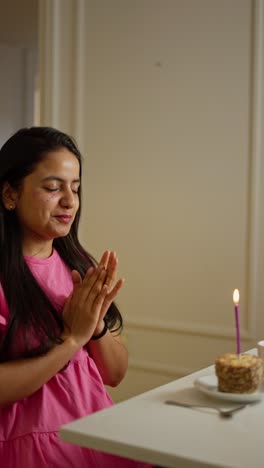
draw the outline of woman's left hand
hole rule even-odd
[[[120,279],[115,283],[117,269],[118,263],[118,259],[116,255],[116,252],[112,251],[105,251],[102,256],[98,266],[104,267],[107,273],[105,283],[108,287],[108,291],[104,301],[102,307],[99,320],[95,329],[95,335],[101,332],[104,326],[103,319],[112,302],[113,302],[124,283],[124,278]]]

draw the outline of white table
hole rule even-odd
[[[264,401],[249,406],[235,414],[232,419],[223,419],[211,410],[196,410],[163,404],[166,399],[177,399],[182,401],[203,402],[220,406],[218,402],[200,393],[193,385],[194,378],[214,372],[213,366],[167,384],[118,404],[112,407],[75,421],[61,428],[60,436],[64,441],[83,446],[167,467],[188,468],[208,467],[228,468],[264,468]],[[221,402],[220,407],[226,407],[232,405]]]

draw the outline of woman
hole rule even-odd
[[[113,302],[123,284],[123,278],[115,282],[117,259],[115,252],[105,251],[98,265],[79,243],[77,235],[81,209],[81,155],[75,143],[68,135],[49,127],[35,127],[18,130],[4,145],[0,151],[0,186],[1,190],[0,213],[0,460],[5,468],[54,467],[136,467],[144,464],[67,444],[59,440],[57,432],[61,426],[71,421],[112,405],[112,401],[104,385],[117,386],[123,378],[127,369],[127,352],[121,341],[122,316]]]

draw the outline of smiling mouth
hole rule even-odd
[[[72,218],[72,216],[60,215],[62,216],[55,216],[56,219],[60,222],[64,224],[66,224],[70,223],[70,222]]]

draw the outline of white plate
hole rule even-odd
[[[218,391],[218,385],[217,378],[215,374],[211,374],[197,378],[194,382],[194,386],[202,392],[207,395],[211,397],[223,400],[231,401],[244,402],[252,402],[261,400],[264,396],[264,392],[263,388],[253,393],[249,394],[243,394],[227,393]]]

